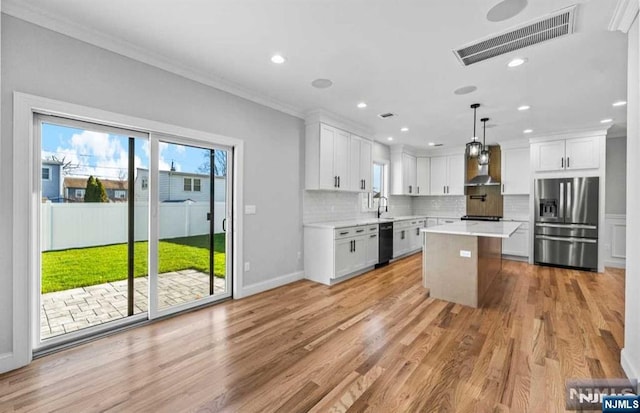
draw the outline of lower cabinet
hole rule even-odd
[[[502,254],[507,255],[528,258],[529,254],[529,223],[524,222],[509,239],[503,239],[502,244]]]
[[[393,256],[394,258],[418,251],[422,248],[422,234],[420,233],[420,229],[425,227],[426,219],[421,219],[415,220],[394,222]]]
[[[304,236],[305,278],[328,285],[337,282],[341,278],[374,266],[378,261],[378,252],[379,248],[378,237],[378,226],[367,225],[354,227],[335,229],[328,227],[305,227]]]

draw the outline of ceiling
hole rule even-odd
[[[610,134],[624,135],[626,130],[626,107],[612,107],[613,101],[626,100],[626,35],[606,30],[615,8],[615,1],[531,0],[520,14],[501,22],[488,22],[486,14],[499,0],[188,0],[117,0],[103,1],[71,0],[4,0],[3,12],[53,21],[91,42],[151,59],[175,67],[175,71],[298,115],[320,108],[359,124],[381,142],[426,148],[429,141],[452,145],[462,144],[472,136],[472,103],[481,103],[477,118],[490,117],[487,141],[518,139],[564,130],[602,127],[600,119],[613,118]],[[451,50],[573,4],[578,4],[574,34],[465,67],[460,64]],[[328,78],[334,82],[330,89],[316,89],[310,85],[315,78]],[[528,63],[514,69],[505,65],[514,57],[527,57]],[[468,95],[454,95],[454,89],[473,84],[478,90]],[[269,57],[278,52],[288,59],[282,66],[272,63]],[[384,112],[397,113],[398,118],[382,120],[375,115]],[[531,105],[529,111],[517,111],[518,105]],[[362,100],[369,105],[363,110],[355,106]],[[523,135],[523,129],[534,129],[531,135]],[[405,125],[409,132],[399,132]]]

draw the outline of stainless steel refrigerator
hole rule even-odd
[[[580,268],[597,271],[598,265],[598,223],[599,177],[583,177],[578,178],[540,179],[535,180],[535,218],[534,263]]]

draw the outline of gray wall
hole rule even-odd
[[[606,214],[626,214],[626,167],[627,163],[626,156],[626,136],[619,138],[608,138],[606,144]]]
[[[244,261],[250,261],[252,270],[245,274],[244,281],[248,285],[302,270],[303,261],[296,256],[302,245],[302,189],[304,174],[301,160],[304,125],[302,120],[221,91],[8,16],[2,15],[1,75],[2,79],[2,131],[0,143],[0,309],[0,354],[11,349],[12,331],[12,193],[12,116],[12,91],[18,91],[232,137],[245,140],[244,189],[244,203],[257,205],[257,214],[244,217]]]

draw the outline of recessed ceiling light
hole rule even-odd
[[[468,85],[470,86],[466,86],[458,88],[459,89],[454,90],[454,94],[459,95],[463,95],[471,93],[477,90],[477,87],[472,85]]]
[[[283,64],[286,60],[286,58],[281,55],[277,54],[276,54],[271,57],[271,61],[276,64]]]
[[[526,105],[523,105],[516,108],[520,111],[525,111],[530,109],[530,106]]]
[[[429,141],[428,146],[436,146],[436,143],[434,142],[430,142]]]
[[[391,136],[387,138],[388,141],[392,141],[393,140],[393,136],[392,138]]]
[[[613,103],[612,106],[616,107],[621,106],[623,106],[627,104],[627,102],[625,101],[617,101]]]
[[[533,130],[531,129],[526,129],[522,131],[524,132],[522,133],[528,134],[533,132]]]
[[[508,67],[513,68],[521,65],[525,63],[528,60],[525,58],[516,58],[507,63]]]
[[[399,130],[401,130],[401,132],[408,132],[409,130],[409,128],[407,127],[403,127]]]
[[[331,87],[333,84],[332,80],[320,78],[311,82],[311,85],[316,88],[323,89]]]
[[[614,120],[610,118],[606,118],[608,119],[604,119],[599,122],[604,124],[606,123],[610,123]]]
[[[494,22],[498,22],[506,20],[511,18],[515,16],[521,12],[527,5],[527,0],[503,0],[491,8],[487,14],[487,20]]]
[[[367,107],[367,104],[365,102],[361,102],[357,104],[357,107],[361,109],[363,109]]]

